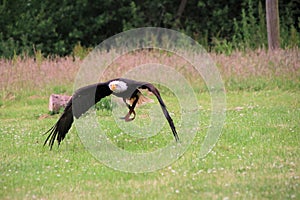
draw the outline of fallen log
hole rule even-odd
[[[52,113],[58,113],[60,109],[64,108],[69,100],[70,100],[71,96],[65,95],[55,94],[51,94],[49,98],[49,111]]]

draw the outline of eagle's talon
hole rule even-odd
[[[136,114],[134,110],[130,110],[125,117],[121,117],[121,119],[123,119],[127,122],[131,121],[135,119]],[[133,116],[131,119],[130,117],[132,113],[133,115]]]

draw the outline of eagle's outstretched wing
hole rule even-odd
[[[56,139],[60,145],[60,143],[65,137],[71,127],[74,120],[73,117],[74,115],[77,119],[90,108],[98,102],[103,98],[113,93],[109,88],[107,82],[105,83],[100,83],[92,85],[87,86],[79,89],[72,95],[72,97],[67,104],[62,114],[54,126],[49,129],[45,134],[50,133],[43,144],[46,145],[49,139],[49,145],[51,150]]]
[[[145,83],[138,87],[142,89],[147,89],[154,94],[157,98],[161,106],[163,112],[167,120],[172,131],[176,141],[178,142],[179,140],[179,138],[173,122],[173,121],[168,112],[165,104],[162,99],[158,90],[155,86],[149,83]]]

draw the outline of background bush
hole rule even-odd
[[[181,31],[192,37],[209,50],[215,50],[219,52],[231,53],[232,49],[239,49],[265,47],[267,43],[265,16],[265,0],[231,0],[227,1],[219,0],[189,0],[180,18],[177,13],[181,1],[165,0],[120,0],[116,1],[108,0],[99,0],[94,2],[86,0],[56,0],[50,1],[28,0],[18,0],[12,1],[2,0],[0,4],[0,57],[11,58],[15,55],[32,55],[36,52],[42,52],[43,56],[54,55],[64,56],[71,54],[75,46],[79,44],[86,48],[95,46],[110,36],[132,28],[150,26],[170,28]],[[281,31],[281,41],[282,47],[288,47],[299,46],[299,6],[296,0],[279,0]]]

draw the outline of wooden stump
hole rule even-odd
[[[49,98],[49,111],[52,113],[58,113],[60,109],[65,107],[68,101],[70,100],[71,96],[66,95],[52,94],[51,94]]]

